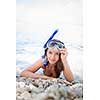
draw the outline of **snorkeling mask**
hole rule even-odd
[[[65,48],[65,47],[64,43],[58,40],[54,39],[52,41],[51,39],[48,43],[46,48],[53,47],[55,47],[59,49],[61,48]]]

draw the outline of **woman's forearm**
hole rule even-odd
[[[67,61],[65,61],[64,63],[63,61],[64,69],[63,73],[64,75],[66,80],[71,82],[72,81],[74,80],[74,77],[69,65]]]
[[[26,70],[22,72],[21,75],[23,77],[28,77],[36,79],[42,78],[40,79],[52,79],[52,77],[50,77],[43,75],[36,74],[29,71],[26,71]]]

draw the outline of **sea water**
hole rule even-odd
[[[17,72],[22,72],[20,71],[31,65],[37,60],[44,54],[44,51],[43,46],[48,39],[46,38],[47,39],[42,39],[42,37],[41,36],[37,36],[37,34],[36,33],[28,32],[30,33],[24,32],[17,32],[16,35],[16,66]],[[83,47],[82,43],[81,43],[74,41],[75,42],[69,41],[64,41],[64,43],[68,51],[68,58],[67,58],[71,69],[74,74],[80,76],[82,79],[83,68],[82,70],[83,66],[82,56],[83,52]],[[56,37],[56,39],[59,39],[59,37]],[[63,40],[66,40],[66,36],[65,39]]]

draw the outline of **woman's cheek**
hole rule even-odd
[[[59,59],[59,55],[56,56],[57,62]]]

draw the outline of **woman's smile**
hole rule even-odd
[[[49,62],[56,63],[56,60],[52,59],[49,59]]]

